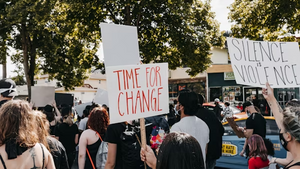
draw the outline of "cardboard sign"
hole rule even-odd
[[[113,24],[101,23],[100,25],[101,29],[101,33],[103,45],[103,53],[104,57],[105,67],[111,66],[126,65],[136,65],[140,63],[139,50],[138,43],[137,28],[132,26],[119,25]]]
[[[31,89],[31,102],[35,103],[34,104],[34,107],[43,107],[47,105],[48,104],[52,104],[55,98],[55,87],[45,86],[32,86]]]
[[[56,105],[68,105],[72,107],[73,107],[74,98],[73,94],[63,93],[55,93],[55,97]]]
[[[101,105],[105,104],[109,107],[108,97],[108,93],[107,91],[102,89],[98,89],[95,97],[93,101],[93,102]]]
[[[88,103],[84,103],[76,106],[74,108],[80,117],[81,116],[83,115],[83,112],[86,106],[91,105],[92,105],[92,102],[86,102]]]
[[[276,88],[299,87],[300,83],[300,75],[297,74],[300,70],[300,56],[299,47],[297,42],[274,42],[254,41],[243,39],[227,38],[227,42],[232,66],[234,73],[235,79],[238,84],[248,85],[260,87],[265,87],[266,82],[269,82],[272,87]]]
[[[124,66],[106,67],[107,79],[107,87],[109,95],[110,111],[110,122],[115,123],[147,117],[163,114],[169,113],[168,100],[168,63],[162,63],[160,64],[134,65]]]

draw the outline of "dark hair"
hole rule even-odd
[[[47,120],[50,122],[52,122],[55,118],[54,112],[50,112],[44,111],[43,112],[46,116]]]
[[[203,158],[202,151],[200,145],[196,139],[190,135],[185,133],[181,133],[175,132],[167,135],[162,144],[159,150],[158,156],[157,159],[157,165],[156,169],[203,169],[205,168],[205,164]]]
[[[262,138],[262,137],[256,134],[254,134],[249,138],[248,143],[250,146],[250,151],[249,155],[250,157],[254,157],[254,158],[258,156],[264,161],[268,160],[267,156],[268,152],[263,139]]]
[[[104,135],[106,132],[107,128],[109,124],[109,119],[108,114],[105,108],[96,107],[91,111],[87,124],[89,128],[93,130],[98,132],[100,135]]]
[[[89,110],[85,109],[83,111],[83,115],[86,117],[90,116],[89,115]]]
[[[180,105],[184,106],[184,114],[187,115],[195,115],[199,108],[199,106],[198,95],[194,92],[187,90],[182,90],[179,95],[178,97],[178,101],[180,104]]]
[[[63,117],[68,116],[70,113],[71,112],[69,107],[63,107],[61,111],[62,118]]]
[[[228,102],[223,103],[227,106],[230,106],[230,103]]]
[[[173,101],[174,105],[176,105],[178,101],[176,100]]]

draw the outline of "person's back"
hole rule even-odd
[[[17,157],[17,158],[9,160],[6,152],[5,149],[6,146],[1,146],[0,149],[0,154],[3,160],[4,161],[1,160],[2,165],[0,165],[0,169],[14,169],[12,168],[19,169],[29,169],[33,168],[36,169],[41,168],[45,168],[49,161],[53,160],[52,159],[50,154],[42,144],[36,144],[34,147],[27,150]],[[51,167],[55,168],[54,165]],[[43,150],[42,148],[43,146]]]
[[[264,117],[259,113],[252,113],[248,118],[246,121],[246,125],[247,129],[253,129],[253,134],[257,134],[261,136],[263,138],[267,137],[266,136],[266,121]]]
[[[60,142],[56,139],[48,135],[47,140],[50,150],[50,152],[53,158],[55,165],[56,169],[69,169],[69,167],[67,157],[66,151],[64,147],[61,142]]]

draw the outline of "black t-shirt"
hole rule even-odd
[[[262,115],[258,113],[252,113],[248,118],[246,121],[246,129],[253,129],[253,134],[257,134],[261,136],[263,138],[267,137],[266,136],[266,121]]]
[[[125,123],[119,123],[115,124],[110,124],[107,129],[106,135],[104,140],[109,143],[116,144],[117,146],[117,151],[116,158],[115,169],[121,169],[123,168],[122,163],[122,153],[121,155],[122,150],[122,146],[120,137],[123,132],[125,131],[126,127],[124,124]]]
[[[76,134],[79,134],[79,132],[78,128],[76,124],[74,124],[71,126],[65,123],[60,123],[62,124],[57,125],[55,131],[55,136],[59,137],[59,141],[62,143],[65,148],[67,153],[70,153],[75,151],[76,146],[75,142],[75,138]]]

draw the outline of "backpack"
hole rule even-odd
[[[120,138],[121,142],[121,149],[123,169],[144,169],[144,163],[145,162],[141,161],[140,155],[141,147],[140,129],[139,124],[137,124],[131,125],[127,123],[123,123],[124,126],[125,124],[125,131],[121,134]],[[146,137],[148,141],[149,139],[150,134],[149,129],[151,130],[151,126],[150,129],[146,124]]]

